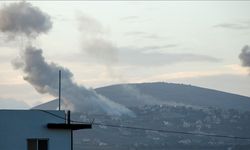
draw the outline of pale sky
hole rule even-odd
[[[85,86],[94,88],[119,83],[127,83],[156,82],[161,81],[175,83],[181,83],[204,87],[242,95],[246,96],[250,96],[250,81],[249,68],[241,67],[241,62],[238,57],[242,48],[246,45],[250,45],[250,2],[246,1],[203,1],[199,2],[195,1],[105,1],[76,1],[72,2],[60,1],[27,1],[50,16],[53,22],[53,28],[46,34],[40,35],[34,42],[37,47],[43,49],[43,54],[48,61],[56,63],[69,69],[74,75],[74,79],[77,83]],[[10,42],[4,41],[4,34],[0,32],[0,36],[1,40],[0,45],[1,52],[0,57],[0,101],[6,101],[10,100],[27,103],[30,107],[53,99],[51,95],[37,93],[35,89],[27,82],[23,78],[24,73],[12,67],[11,61],[18,56],[23,45],[22,37]],[[86,38],[90,34],[95,37],[102,37],[106,41],[113,46],[114,50],[100,51],[86,53],[84,49]],[[84,26],[84,29],[79,29],[81,17],[90,19],[92,23]],[[1,2],[0,3],[1,8],[13,2]]]

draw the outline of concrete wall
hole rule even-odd
[[[70,130],[55,130],[49,129],[45,126],[49,123],[65,123],[65,121],[47,113],[37,110],[0,110],[0,150],[27,150],[27,138],[36,138],[49,139],[49,150],[70,150],[70,142],[71,134]],[[64,118],[65,116],[64,111],[48,111],[51,113],[55,114]]]

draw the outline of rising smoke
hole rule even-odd
[[[86,16],[84,15],[79,15],[77,18],[79,22],[79,30],[81,34],[81,44],[83,52],[89,56],[97,62],[99,62],[109,68],[111,66],[109,65],[114,65],[114,63],[118,61],[118,48],[111,41],[107,40],[106,33],[107,32],[100,22],[94,19]]]
[[[72,109],[77,112],[81,112],[98,113],[102,114],[105,113],[109,115],[134,115],[131,111],[125,107],[110,100],[101,95],[97,94],[94,90],[86,88],[73,82],[73,74],[67,69],[54,63],[48,63],[43,56],[43,52],[42,49],[39,49],[32,46],[28,46],[23,50],[21,52],[20,57],[13,62],[14,68],[22,70],[25,74],[23,79],[30,83],[39,93],[48,93],[56,97],[57,97],[58,93],[58,71],[61,70],[62,72],[62,91],[63,93],[62,98],[64,102],[64,107],[68,109]],[[28,3],[24,2],[18,3],[13,3],[0,9],[0,30],[7,35],[15,37],[19,35],[24,36],[28,38],[33,38],[37,37],[40,33],[47,33],[52,26],[52,23],[48,15],[37,8]]]
[[[0,10],[0,31],[6,34],[10,37],[14,37],[17,35],[24,35],[28,37],[33,37],[33,38],[37,36],[41,33],[47,33],[52,26],[52,23],[50,18],[47,14],[43,12],[38,8],[33,6],[29,3],[25,2],[21,2],[17,3],[12,3],[8,5],[3,6]]]
[[[161,101],[153,97],[153,96],[142,93],[136,86],[128,84],[122,84],[121,86],[122,92],[124,92],[126,94],[127,98],[125,101],[120,101],[120,103],[126,106],[136,106],[153,105],[160,105],[165,103]]]
[[[25,50],[23,54],[19,60],[14,65],[17,69],[21,69],[25,74],[24,79],[28,82],[40,93],[48,93],[56,97],[58,94],[58,70],[62,70],[62,93],[63,91],[62,99],[66,101],[66,103],[69,102],[74,105],[68,106],[75,111],[80,112],[85,111],[83,112],[96,113],[101,114],[106,113],[109,115],[120,115],[125,114],[132,115],[131,111],[125,107],[110,100],[96,93],[94,90],[88,89],[82,86],[78,85],[72,81],[73,75],[69,70],[58,65],[54,63],[48,63],[42,55],[42,50],[34,47],[28,46]]]
[[[112,67],[113,67],[115,63],[117,63],[119,58],[118,54],[119,50],[113,43],[105,38],[106,32],[105,28],[103,27],[101,23],[94,19],[86,16],[84,15],[80,15],[79,17],[78,15],[79,25],[79,31],[81,31],[82,35],[82,48],[85,53],[89,56],[93,58],[97,62],[99,62],[106,67],[107,71],[112,78],[113,79],[117,79],[120,81],[118,82],[124,81],[124,80],[121,73],[120,76],[118,73],[114,71]],[[130,106],[153,105],[162,103],[155,99],[151,96],[143,94],[137,89],[137,87],[129,85],[130,84],[125,84],[120,87],[122,87],[122,91],[126,93],[129,97],[124,101],[119,101],[119,103],[124,105],[126,106]]]
[[[244,67],[249,67],[250,69],[250,47],[247,45],[243,47],[241,53],[239,55],[240,60],[241,60],[243,68]]]
[[[111,77],[113,80],[118,78],[119,82],[124,82],[124,80],[122,74],[114,71],[113,66],[117,63],[119,58],[118,54],[119,52],[119,48],[115,46],[116,45],[111,42],[113,41],[108,40],[105,37],[107,32],[100,22],[99,22],[93,18],[83,15],[78,15],[79,26],[79,30],[82,35],[81,40],[81,44],[83,52],[95,60],[95,61],[100,63],[105,66],[108,73]],[[159,102],[152,97],[144,94],[141,94],[139,90],[134,86],[128,85],[130,84],[126,84],[121,86],[124,92],[129,95],[129,98],[124,101],[122,101],[118,102],[126,106],[143,105],[148,104],[146,105],[158,104]]]

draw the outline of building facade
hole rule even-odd
[[[61,126],[67,124],[66,119],[66,115],[64,111],[59,111],[29,110],[0,110],[0,150],[72,150],[72,130],[70,125],[68,128],[49,128],[48,125],[49,124],[55,125],[60,127]]]

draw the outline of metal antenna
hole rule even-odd
[[[59,112],[61,109],[61,70],[59,70]]]

